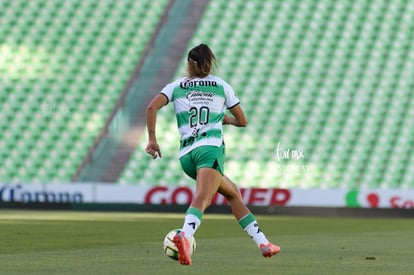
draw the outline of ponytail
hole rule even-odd
[[[217,60],[214,54],[210,48],[205,44],[200,44],[189,51],[187,59],[188,63],[188,68],[189,77],[194,77],[203,78],[211,74],[213,65],[218,69]]]

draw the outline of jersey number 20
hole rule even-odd
[[[199,108],[195,107],[191,107],[189,110],[189,122],[190,128],[196,127],[198,124],[203,125],[207,124],[209,121],[209,113],[210,111],[208,107],[206,106],[202,106]]]

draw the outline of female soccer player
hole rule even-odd
[[[217,191],[228,199],[233,213],[240,225],[256,243],[260,249],[264,257],[270,257],[280,252],[280,247],[270,243],[258,225],[254,216],[246,206],[237,187],[229,178],[224,175],[224,144],[222,130],[222,125],[233,125],[237,127],[246,127],[247,119],[231,86],[219,77],[211,75],[213,64],[217,67],[216,57],[208,46],[204,44],[200,44],[189,51],[187,61],[188,76],[179,79],[165,86],[161,92],[153,98],[147,107],[146,113],[148,136],[148,143],[146,150],[154,159],[162,156],[156,137],[156,125],[157,111],[169,102],[173,102],[180,136],[180,150],[178,155],[182,168],[187,175],[196,180],[196,188],[194,198],[186,213],[182,231],[174,237],[174,241],[179,251],[179,262],[184,265],[191,265],[190,249],[188,239],[193,236],[201,223],[203,214]],[[226,109],[230,110],[232,117],[224,114]]]

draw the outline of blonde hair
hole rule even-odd
[[[218,63],[216,58],[214,54],[210,48],[205,44],[200,44],[189,51],[187,59],[188,63],[187,70],[190,78],[198,77],[199,78],[203,78],[211,74],[213,69],[213,64],[218,70]]]

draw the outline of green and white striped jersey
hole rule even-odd
[[[180,136],[180,151],[178,155],[179,158],[186,154],[195,148],[204,145],[221,146],[223,142],[223,133],[222,122],[225,110],[234,107],[240,103],[231,86],[219,77],[211,75],[204,78],[192,78],[184,77],[168,84],[162,89],[161,94],[165,95],[169,102],[173,102]]]

